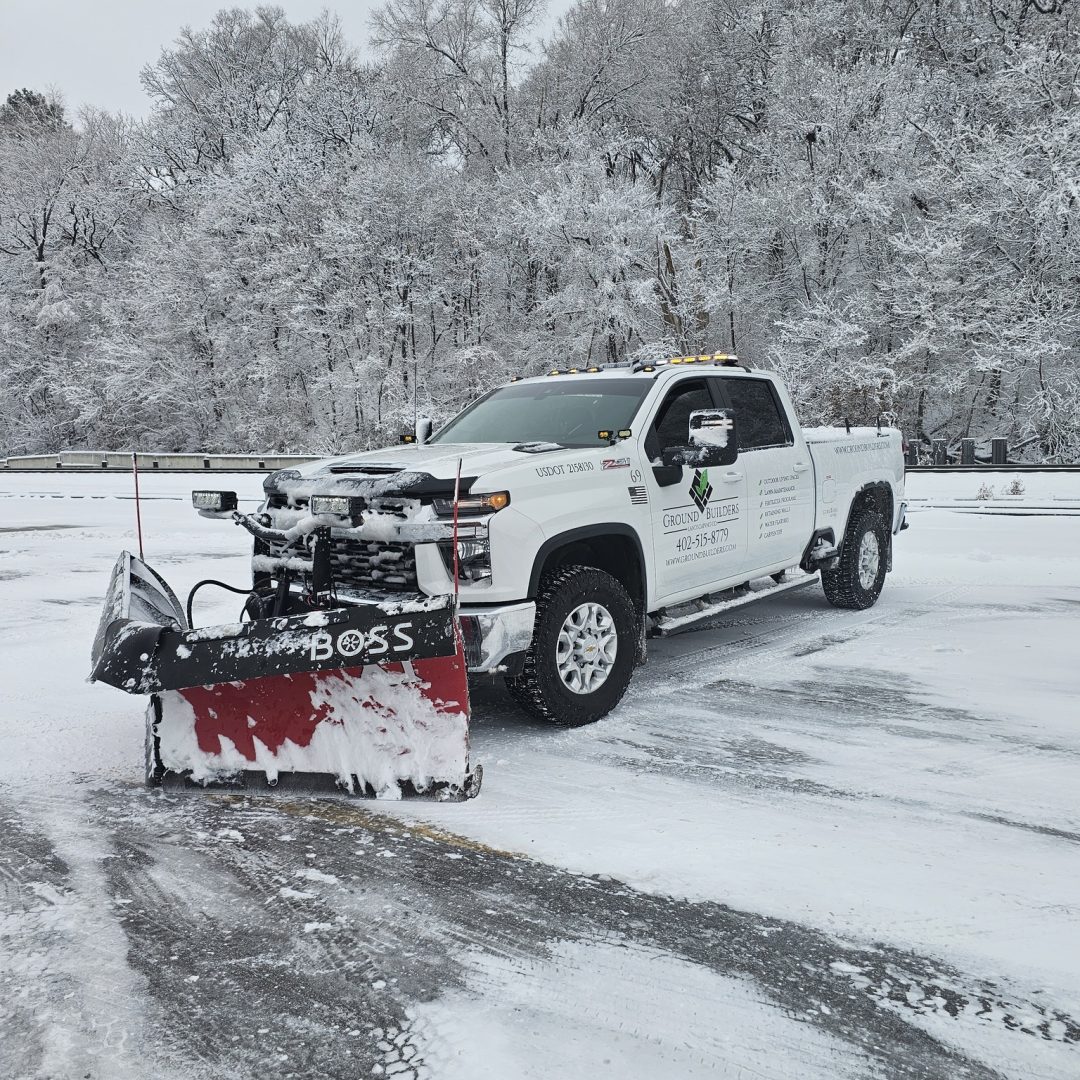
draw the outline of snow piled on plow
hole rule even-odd
[[[310,685],[309,697],[312,722],[305,737],[274,740],[264,732],[260,738],[257,718],[247,716],[244,746],[237,746],[240,739],[206,729],[222,720],[218,710],[201,699],[206,695],[240,689],[245,683],[162,693],[162,718],[158,726],[161,758],[173,772],[190,771],[191,779],[202,784],[227,780],[244,771],[263,772],[271,783],[283,772],[330,773],[349,792],[368,786],[384,799],[400,797],[400,783],[409,783],[419,792],[438,784],[464,786],[468,764],[468,722],[466,701],[439,702],[424,693],[430,688],[407,663],[399,671],[376,666],[320,673],[316,676],[282,676],[272,681],[283,686],[303,680]],[[194,703],[184,694],[199,695]]]

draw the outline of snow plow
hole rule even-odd
[[[455,596],[413,594],[363,603],[339,603],[335,597],[328,525],[286,533],[268,528],[260,516],[239,514],[229,493],[199,493],[192,499],[205,516],[229,517],[255,535],[257,543],[292,550],[288,562],[301,569],[272,581],[257,573],[251,590],[223,586],[247,595],[241,622],[193,628],[190,597],[185,611],[166,582],[142,560],[125,551],[115,564],[92,653],[91,681],[101,681],[132,694],[147,695],[146,774],[148,784],[172,788],[198,786],[248,790],[280,786],[289,790],[335,790],[387,799],[422,794],[445,800],[464,800],[478,794],[483,770],[469,766],[467,671]]]

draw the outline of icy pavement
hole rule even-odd
[[[1080,725],[1077,720],[1080,519],[972,515],[930,509],[914,515],[879,605],[864,614],[829,609],[815,584],[733,612],[709,629],[655,642],[621,709],[594,728],[560,732],[526,720],[496,686],[477,691],[473,754],[487,769],[480,799],[455,805],[148,793],[141,787],[142,723],[138,700],[84,681],[102,594],[118,548],[131,545],[133,510],[123,476],[0,476],[0,1076],[5,1078],[244,1077],[515,1077],[988,1078],[1047,1080],[1080,1076]],[[202,477],[147,477],[146,556],[182,594],[201,576],[244,579],[248,538],[231,525],[196,518],[185,495]],[[200,594],[201,622],[231,618],[236,598]],[[257,496],[257,480],[214,476],[213,484]]]

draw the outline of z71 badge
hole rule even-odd
[[[602,470],[629,468],[631,463],[629,456],[616,459],[602,459]]]

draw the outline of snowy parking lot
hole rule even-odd
[[[1035,485],[1039,514],[999,501],[986,514],[931,507],[940,490],[909,477],[915,508],[879,604],[864,613],[830,609],[816,583],[736,610],[705,629],[654,642],[621,707],[594,727],[559,731],[527,719],[496,684],[475,690],[472,755],[486,768],[481,797],[465,804],[149,792],[142,787],[143,720],[140,700],[85,681],[103,593],[118,550],[135,545],[130,480],[123,475],[4,475],[0,476],[0,1070],[3,1078],[461,1077],[788,1078],[1076,1078],[1080,1068],[1080,517],[1056,510],[1061,493]],[[242,583],[248,571],[248,536],[229,524],[197,518],[186,494],[202,477],[153,475],[144,478],[145,557],[182,595],[204,576]],[[234,618],[236,597],[200,593],[199,622]],[[213,477],[254,503],[258,477]]]

